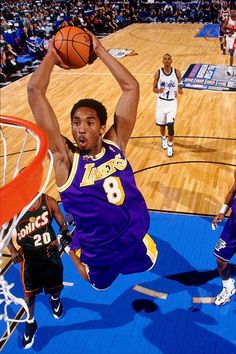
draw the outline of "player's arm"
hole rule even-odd
[[[236,194],[236,170],[234,173],[234,182],[231,188],[226,197],[225,202],[222,206],[218,214],[213,220],[212,224],[214,229],[217,225],[217,222],[223,221],[222,220],[227,213],[231,206],[232,206],[232,202]]]
[[[41,63],[32,75],[28,85],[28,100],[36,122],[46,133],[49,141],[49,147],[53,154],[54,158],[54,167],[56,171],[56,181],[58,185],[62,185],[67,180],[70,163],[68,153],[65,142],[61,134],[58,122],[54,112],[46,96],[46,91],[49,84],[51,73],[55,64],[66,68],[57,54],[51,41],[48,52]]]
[[[227,33],[228,19],[225,19],[225,20],[222,25],[221,29],[223,33]]]
[[[11,238],[7,246],[7,247],[11,255],[11,260],[12,258],[13,263],[18,263],[22,261],[23,259],[22,255],[23,255],[22,247],[17,250],[14,245],[12,240]]]
[[[158,86],[158,81],[160,76],[160,72],[159,70],[155,73],[153,83],[153,92],[156,93],[161,93],[161,90],[163,90],[163,88],[159,89]]]
[[[48,205],[51,211],[52,215],[56,221],[59,227],[59,234],[57,235],[58,239],[51,242],[47,247],[47,253],[48,257],[52,256],[55,252],[58,246],[58,241],[63,249],[65,249],[68,245],[70,248],[71,241],[71,237],[69,234],[69,230],[68,232],[67,227],[64,222],[64,218],[56,200],[48,195],[46,196]]]
[[[109,54],[98,39],[90,32],[86,30],[86,32],[91,36],[94,51],[99,58],[100,58],[110,71],[118,83],[122,91],[122,93],[117,103],[114,115],[114,122],[112,126],[105,135],[105,138],[109,139],[113,141],[124,151],[133,130],[136,119],[139,99],[139,84],[132,74],[117,60]]]
[[[49,196],[47,196],[47,200],[51,210],[52,214],[52,215],[55,219],[60,229],[60,230],[64,231],[65,229],[67,232],[67,228],[64,222],[64,218],[62,213],[58,205],[57,201],[53,198]]]
[[[222,22],[221,18],[222,20],[222,8],[219,12],[218,10],[217,22],[220,23]]]
[[[183,94],[183,84],[181,76],[181,72],[178,70],[176,70],[176,73],[178,81],[178,94]]]

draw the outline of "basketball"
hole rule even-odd
[[[61,58],[64,64],[68,65],[70,68],[75,69],[84,67],[88,63],[92,46],[91,45],[91,41],[89,36],[81,28],[69,26],[61,29],[55,34],[54,41],[54,46],[58,54]]]

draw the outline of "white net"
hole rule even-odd
[[[29,318],[29,313],[28,308],[23,298],[14,296],[12,292],[15,283],[8,283],[4,277],[6,261],[2,254],[8,252],[6,248],[9,242],[12,238],[15,232],[16,225],[25,213],[45,191],[51,177],[53,166],[53,158],[52,153],[48,149],[47,154],[42,162],[45,174],[39,191],[28,204],[24,206],[22,210],[16,215],[12,215],[12,219],[4,223],[0,227],[0,307],[1,311],[0,316],[0,320],[4,320],[6,324],[6,330],[0,341],[6,340],[11,333],[11,324],[14,322],[26,322]],[[5,186],[17,176],[22,168],[30,165],[30,164],[38,154],[40,147],[41,141],[38,135],[33,131],[22,125],[16,125],[0,120],[0,127],[1,149],[2,154],[0,157],[0,165],[2,173],[2,183],[1,188]],[[16,316],[12,317],[12,311],[11,307],[15,305],[22,310],[25,315],[22,319],[16,318]],[[12,129],[18,129],[17,134],[17,141],[11,140],[13,136],[16,137],[16,134],[12,134]],[[27,181],[25,181],[25,188],[31,188],[27,185]],[[5,203],[2,199],[0,202]]]

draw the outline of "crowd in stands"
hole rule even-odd
[[[204,22],[217,23],[218,19],[218,14],[223,2],[218,0],[214,1],[187,1],[127,0],[120,1],[108,0],[32,0],[2,0],[1,5],[0,19],[1,27],[0,47],[1,53],[1,64],[0,81],[1,85],[6,85],[9,81],[13,81],[27,74],[34,69],[43,57],[47,50],[49,40],[58,29],[65,26],[76,26],[88,29],[99,36],[114,32],[130,24],[140,22],[146,23],[155,22],[184,23],[189,22]],[[236,1],[228,1],[229,7]]]

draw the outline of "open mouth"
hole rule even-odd
[[[84,137],[80,137],[78,141],[78,145],[80,149],[84,149],[86,147],[87,141]]]

